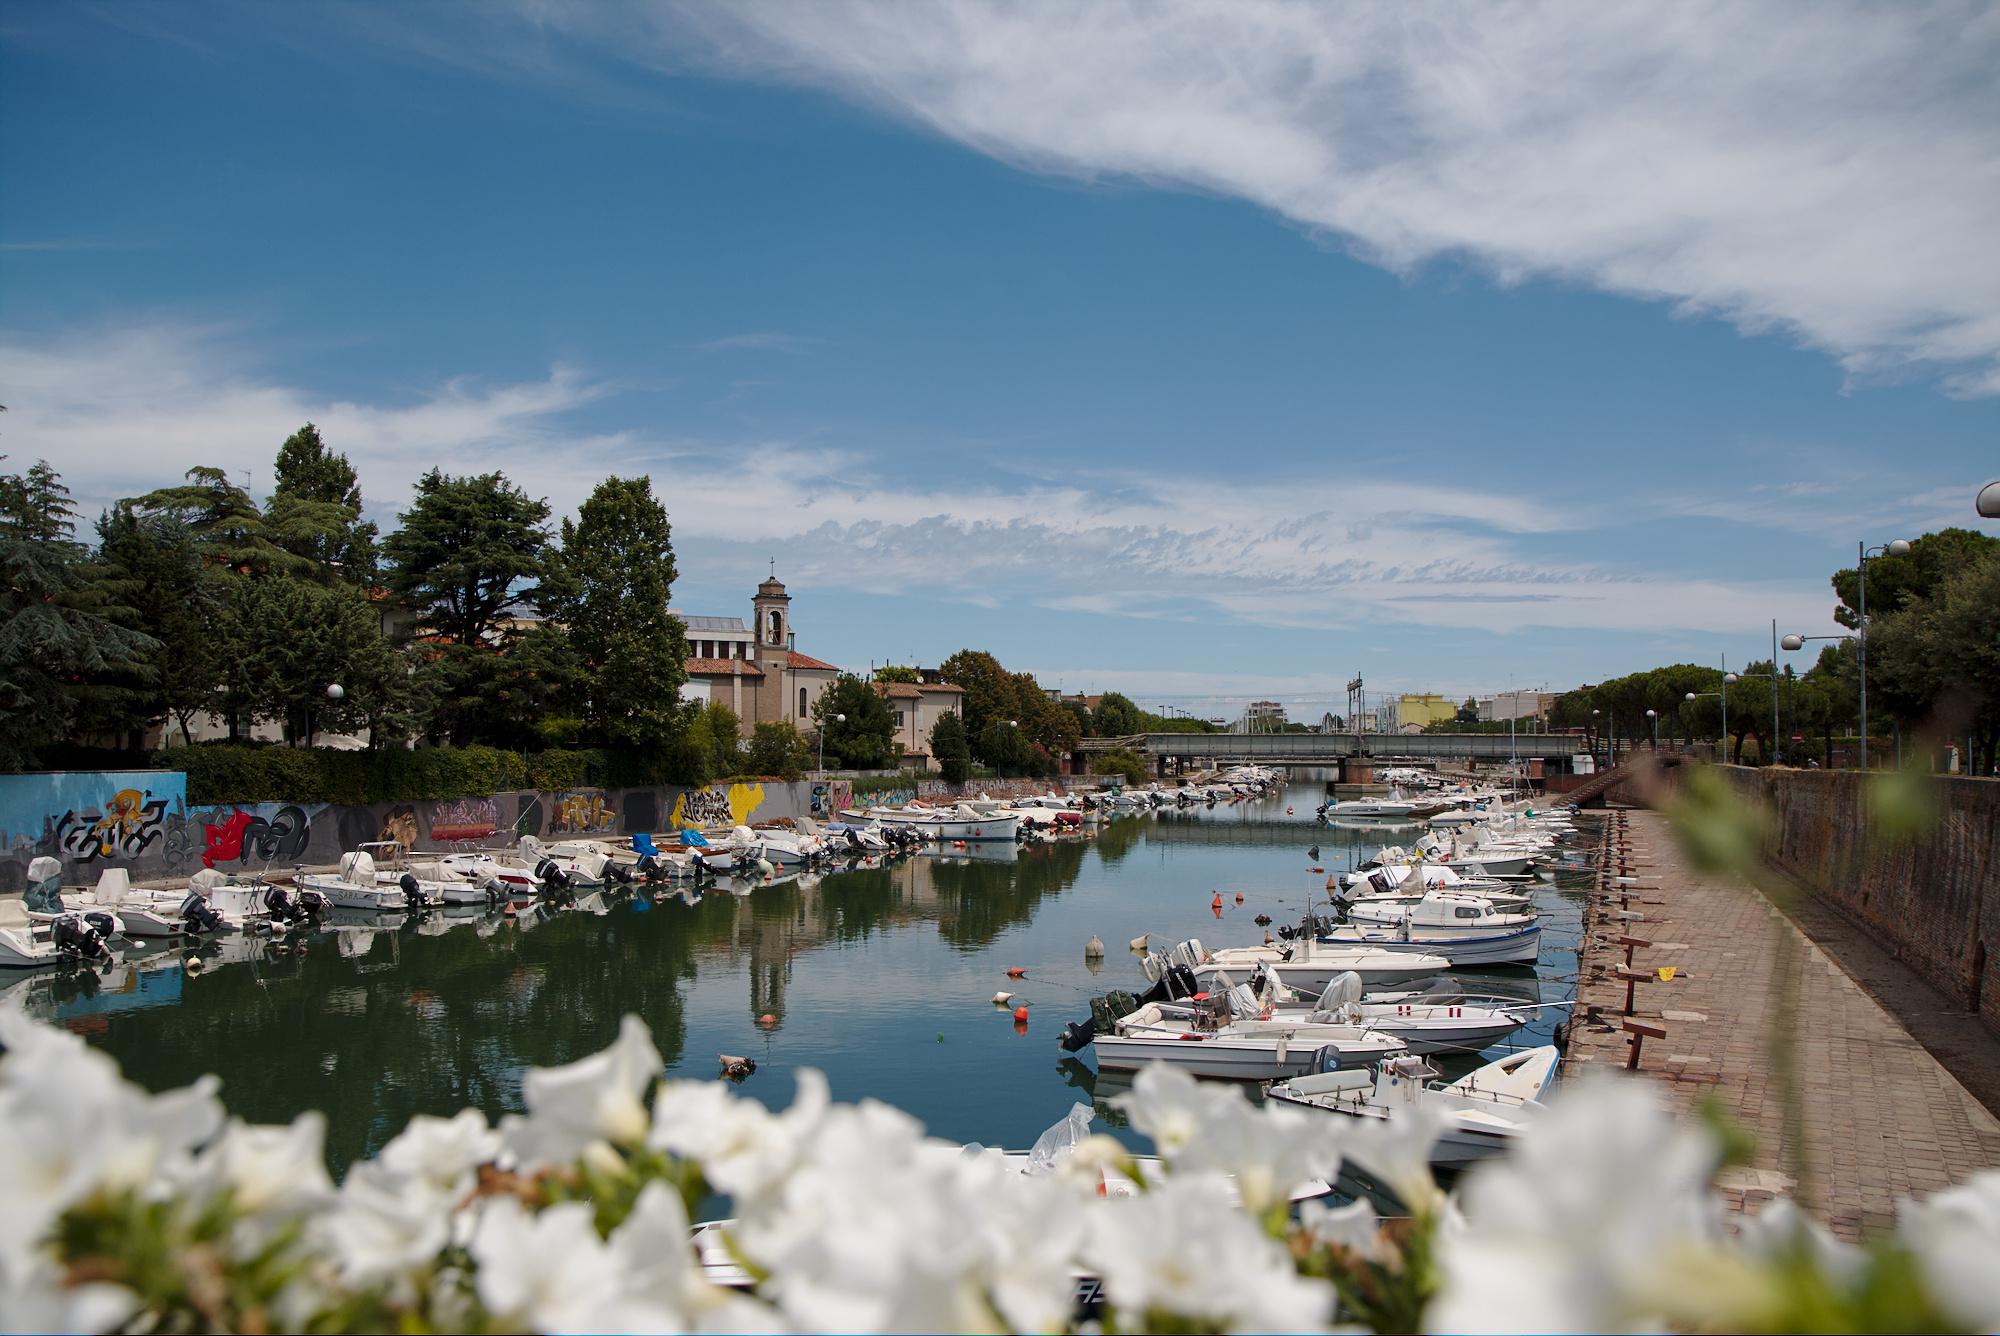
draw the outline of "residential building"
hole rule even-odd
[[[937,768],[929,743],[932,727],[946,714],[962,714],[964,692],[961,687],[943,682],[934,671],[919,670],[920,683],[876,682],[873,689],[886,700],[894,715],[895,725],[894,745],[898,748],[900,767],[931,771]]]
[[[1519,690],[1495,693],[1492,697],[1479,699],[1479,718],[1483,721],[1503,722],[1510,719],[1519,720],[1538,719],[1545,722],[1560,693]]]
[[[1243,720],[1243,731],[1249,733],[1269,733],[1282,731],[1287,721],[1285,708],[1281,703],[1267,700],[1251,702],[1246,708]]]
[[[1455,719],[1458,704],[1443,696],[1433,693],[1404,693],[1397,698],[1398,731],[1419,731],[1432,724]]]
[[[750,624],[734,617],[680,615],[686,625],[691,654],[685,665],[691,690],[682,694],[725,704],[738,716],[746,740],[759,723],[784,720],[807,732],[814,731],[811,708],[841,673],[837,666],[797,651],[785,586],[774,575],[760,583],[753,598]]]

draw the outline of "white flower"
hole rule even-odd
[[[531,1216],[515,1198],[502,1196],[483,1199],[468,1249],[477,1263],[475,1285],[482,1303],[501,1320],[549,1333],[610,1331],[657,1332],[686,1330],[685,1314],[629,1290],[625,1264],[596,1234],[593,1208],[585,1203],[562,1203]]]
[[[325,1117],[317,1111],[308,1111],[286,1126],[256,1126],[232,1120],[217,1141],[197,1158],[189,1171],[188,1186],[198,1194],[226,1188],[231,1192],[234,1205],[247,1215],[301,1215],[327,1203],[334,1189],[324,1163]]]
[[[1345,1249],[1366,1258],[1375,1257],[1379,1252],[1380,1220],[1373,1205],[1365,1200],[1358,1200],[1339,1207],[1331,1207],[1319,1200],[1308,1200],[1299,1206],[1299,1221],[1305,1231],[1319,1242]]]
[[[747,1298],[716,1287],[705,1278],[692,1244],[689,1223],[679,1195],[656,1181],[643,1188],[630,1215],[610,1236],[608,1248],[624,1273],[627,1294],[663,1313],[676,1312],[688,1315],[691,1327],[708,1331],[769,1331],[778,1329],[775,1312]]]
[[[1104,1282],[1107,1298],[1127,1328],[1138,1328],[1150,1312],[1168,1313],[1194,1323],[1248,1331],[1326,1331],[1334,1316],[1335,1294],[1328,1284],[1299,1276],[1289,1254],[1237,1207],[1227,1184],[1215,1174],[1176,1175],[1151,1193],[1103,1202],[1091,1210],[1091,1235],[1086,1257]]]
[[[421,1115],[412,1118],[403,1131],[384,1146],[373,1162],[389,1173],[423,1181],[437,1187],[458,1190],[469,1187],[476,1169],[496,1158],[502,1143],[481,1112],[469,1108],[448,1119]]]
[[[659,1076],[664,1064],[643,1021],[629,1014],[622,1019],[618,1040],[601,1052],[561,1067],[529,1070],[523,1077],[523,1095],[528,1114],[504,1118],[500,1129],[506,1145],[528,1167],[572,1163],[590,1143],[601,1140],[620,1145],[635,1145],[645,1137],[649,1125],[643,1097]]]
[[[1558,1094],[1506,1158],[1473,1169],[1458,1194],[1464,1220],[1448,1219],[1437,1240],[1444,1287],[1425,1315],[1435,1330],[1560,1331],[1621,1329],[1647,1320],[1715,1254],[1720,1212],[1708,1185],[1718,1159],[1715,1141],[1700,1125],[1670,1115],[1651,1088],[1608,1076],[1571,1085]]]
[[[1179,1068],[1156,1062],[1139,1071],[1130,1094],[1119,1097],[1136,1129],[1152,1137],[1163,1158],[1178,1172],[1208,1169],[1232,1175],[1244,1207],[1255,1216],[1286,1200],[1294,1189],[1315,1178],[1331,1178],[1339,1167],[1343,1121],[1277,1105],[1253,1105],[1233,1088],[1200,1083]]]
[[[1387,1118],[1337,1116],[1327,1120],[1339,1123],[1338,1142],[1342,1155],[1392,1192],[1411,1212],[1432,1213],[1444,1201],[1431,1167],[1431,1156],[1444,1127],[1441,1115],[1429,1105],[1396,1106]]]
[[[35,1268],[34,1249],[61,1213],[96,1192],[145,1188],[159,1175],[183,1170],[193,1150],[213,1136],[224,1120],[213,1076],[186,1088],[155,1096],[121,1078],[114,1060],[86,1046],[79,1037],[30,1020],[16,1001],[0,1007],[0,1120],[0,1204],[0,1278],[28,1276]]]
[[[797,1076],[797,1091],[792,1105],[782,1114],[773,1114],[758,1101],[739,1097],[723,1082],[665,1082],[656,1096],[648,1146],[699,1162],[711,1187],[740,1200],[748,1200],[784,1178],[811,1139],[830,1102],[826,1079],[815,1069],[801,1069]]]
[[[0,1268],[0,1333],[29,1333],[71,1331],[101,1332],[121,1329],[133,1317],[138,1306],[137,1296],[123,1287],[108,1283],[66,1284],[55,1267],[38,1262],[17,1275]]]
[[[313,1235],[351,1284],[362,1285],[401,1278],[433,1262],[452,1240],[454,1210],[460,1198],[408,1176],[387,1172],[377,1163],[356,1164],[341,1187],[333,1209],[313,1221]]]
[[[1968,1328],[1983,1331],[2000,1330],[2000,1192],[2000,1170],[1981,1172],[1962,1184],[1901,1205],[1897,1225],[1898,1237],[1916,1256],[1932,1296],[1944,1312]]]

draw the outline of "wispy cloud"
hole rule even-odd
[[[1571,524],[1572,511],[1525,496],[1363,478],[1282,486],[1223,477],[1165,476],[1140,484],[1081,473],[1040,481],[990,480],[944,453],[928,453],[923,471],[854,450],[788,440],[676,440],[638,429],[585,428],[581,422],[616,417],[618,387],[569,365],[530,381],[449,380],[403,401],[374,403],[324,396],[260,372],[253,339],[231,329],[162,323],[44,338],[0,334],[0,401],[10,405],[4,446],[19,461],[43,456],[57,463],[89,513],[113,499],[166,484],[196,462],[248,473],[263,491],[276,444],[308,418],[354,460],[373,508],[390,523],[416,477],[435,464],[458,470],[498,468],[567,511],[606,473],[651,473],[672,514],[682,570],[721,583],[778,550],[795,584],[1030,611],[1036,608],[1279,628],[1445,626],[1505,634],[1541,627],[1640,632],[1753,624],[1774,614],[1804,626],[1824,621],[1826,598],[1818,582],[1698,579],[1666,568],[1532,557],[1524,545]],[[1372,528],[1357,532],[1353,516],[1372,516]]]
[[[1808,11],[1707,0],[1681,4],[1313,5],[1267,0],[1106,1],[1084,7],[1043,2],[674,4],[632,9],[539,0],[521,6],[537,42],[554,30],[646,67],[676,70],[694,65],[827,88],[1032,171],[1084,178],[1120,178],[1244,197],[1398,272],[1438,257],[1467,258],[1504,282],[1553,277],[1729,320],[1748,332],[1780,331],[1832,354],[1857,378],[1926,371],[1957,395],[2000,394],[2000,271],[1990,252],[2000,229],[2000,10],[1985,4],[1818,3]]]

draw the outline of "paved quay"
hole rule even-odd
[[[1758,1138],[1751,1165],[1725,1175],[1724,1192],[1736,1209],[1754,1212],[1778,1194],[1798,1194],[1838,1235],[1851,1239],[1891,1223],[1898,1198],[1924,1195],[2000,1165],[2000,1123],[1888,1010],[1752,886],[1695,875],[1659,813],[1615,810],[1606,815],[1607,879],[1586,912],[1578,994],[1565,1067],[1567,1075],[1598,1067],[1623,1067],[1630,1056],[1622,936],[1651,943],[1633,948],[1633,968],[1655,980],[1633,984],[1633,1022],[1665,1033],[1643,1038],[1639,1069],[1691,1112],[1707,1096]],[[1767,1055],[1777,1015],[1777,961],[1786,944],[1794,946],[1799,967],[1793,983],[1806,1157],[1804,1192],[1786,1174],[1786,1133],[1778,1082]],[[1614,879],[1623,866],[1631,875],[1623,906]],[[1674,967],[1673,980],[1658,982],[1660,967]]]

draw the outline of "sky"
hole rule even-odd
[[[1768,657],[1772,630],[1832,633],[1830,574],[1869,544],[1976,520],[1971,499],[2000,463],[2000,8],[1961,6],[1091,4],[807,5],[15,3],[0,19],[0,454],[58,466],[88,515],[205,463],[266,491],[277,444],[307,419],[358,466],[371,516],[391,528],[420,473],[502,471],[564,514],[605,475],[649,474],[672,515],[683,611],[742,616],[771,563],[790,589],[799,648],[854,670],[983,648],[1048,683],[1224,717],[1265,696],[1315,719],[1359,672],[1372,692],[1558,689],[1662,663]]]

